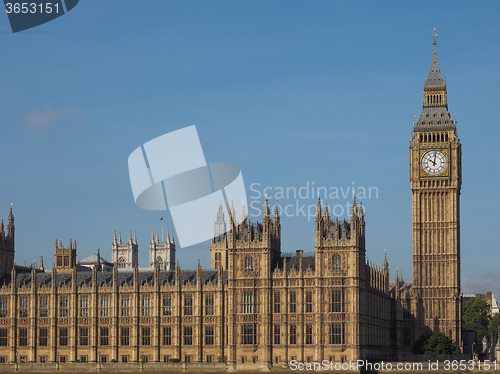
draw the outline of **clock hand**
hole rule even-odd
[[[436,161],[435,163],[437,155],[437,151],[435,151],[434,159],[433,164],[436,165]]]

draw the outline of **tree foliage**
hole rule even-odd
[[[412,350],[414,354],[423,354],[424,352],[424,345],[431,335],[430,334],[428,335],[422,335],[415,343]]]
[[[423,345],[423,353],[430,355],[445,355],[456,354],[460,353],[459,347],[449,338],[445,334],[437,331],[430,335],[427,339]]]
[[[462,328],[465,330],[472,330],[476,331],[476,342],[481,342],[484,336],[491,336],[491,332],[489,330],[491,318],[490,311],[491,309],[487,302],[481,299],[476,298],[469,300],[463,305],[462,312],[463,321]]]
[[[491,319],[489,326],[489,335],[491,339],[491,343],[493,347],[497,342],[497,339],[498,333],[500,326],[500,313],[496,313]]]

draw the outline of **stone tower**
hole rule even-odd
[[[131,230],[130,232],[129,239],[127,243],[122,243],[121,234],[119,232],[119,237],[117,241],[116,233],[115,231],[114,238],[112,245],[112,262],[119,268],[133,268],[138,266],[138,246],[136,237],[135,233],[133,240]]]
[[[460,261],[460,212],[459,208],[461,183],[461,144],[457,135],[456,122],[450,116],[448,109],[446,83],[442,76],[439,68],[436,47],[437,36],[434,32],[434,48],[430,72],[424,85],[422,113],[413,128],[414,133],[409,145],[410,155],[410,178],[412,195],[413,288],[412,307],[417,323],[415,339],[430,332],[440,331],[459,344],[461,339]]]
[[[14,265],[15,239],[15,234],[14,217],[12,211],[12,205],[9,213],[8,219],[7,232],[5,232],[3,218],[0,225],[0,276],[9,275]]]
[[[223,269],[227,269],[228,254],[227,249],[226,241],[227,233],[226,235],[227,228],[225,220],[223,208],[222,204],[220,204],[218,213],[217,214],[217,219],[214,226],[214,236],[212,240],[211,251],[211,269],[217,269],[221,268]],[[234,205],[231,210],[231,213],[234,217]]]
[[[153,230],[151,238],[149,252],[149,266],[152,268],[158,266],[159,270],[174,270],[175,260],[175,243],[173,231],[171,237],[169,231],[167,231],[167,237],[165,242],[161,241],[161,243],[158,238],[158,232],[155,239]]]
[[[273,359],[270,347],[272,343],[270,331],[272,331],[272,273],[280,261],[281,255],[281,224],[277,205],[272,217],[267,198],[262,223],[252,224],[247,216],[238,225],[232,208],[229,214],[229,230],[226,236],[228,283],[227,290],[227,347],[227,361],[230,368],[235,368],[240,355],[251,355],[257,350],[262,352],[261,364],[266,368],[270,367]],[[250,339],[249,344],[240,345],[241,340],[240,332]],[[261,337],[257,343],[256,335]],[[259,324],[255,323],[258,315]]]
[[[64,247],[61,241],[55,243],[55,266],[58,271],[66,271],[70,272],[74,268],[76,267],[76,254],[77,246],[76,239],[74,243],[70,240],[69,248]]]
[[[223,235],[226,231],[226,225],[223,208],[222,204],[219,205],[219,210],[217,214],[217,219],[215,223],[215,225],[214,236],[217,237]]]

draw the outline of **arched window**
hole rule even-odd
[[[159,268],[159,269],[163,269],[163,260],[161,256],[158,256],[156,260],[156,263]]]
[[[124,257],[120,257],[118,261],[118,268],[125,268],[126,266],[126,259]]]
[[[333,255],[332,260],[332,270],[336,271],[337,270],[341,270],[342,268],[342,263],[340,255]]]
[[[248,272],[253,271],[254,269],[254,262],[252,257],[251,256],[247,256],[245,259],[245,271]]]

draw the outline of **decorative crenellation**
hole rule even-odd
[[[134,236],[132,239],[132,230],[130,230],[129,239],[127,243],[122,243],[121,232],[120,232],[117,240],[116,232],[115,230],[112,246],[112,261],[115,267],[122,268],[133,268],[138,266],[138,245],[136,235],[134,232]]]
[[[364,245],[365,228],[364,213],[362,204],[358,207],[355,197],[353,197],[353,203],[351,209],[351,213],[350,222],[347,222],[345,219],[340,223],[337,216],[333,222],[328,209],[328,205],[325,204],[324,211],[321,205],[321,201],[318,196],[318,202],[316,210],[315,224],[316,240],[316,246],[335,246],[342,242],[362,243]]]
[[[173,270],[175,265],[175,243],[174,234],[172,230],[172,235],[170,235],[170,230],[167,230],[167,235],[165,241],[159,240],[158,231],[156,234],[156,239],[154,236],[154,229],[152,232],[149,249],[149,265],[151,269],[157,267],[161,270]]]

